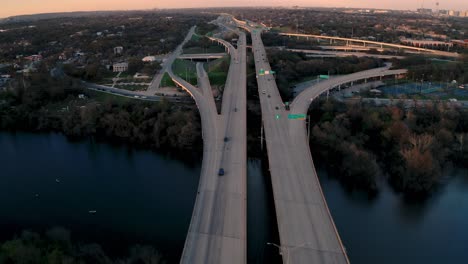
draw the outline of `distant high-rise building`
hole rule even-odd
[[[453,10],[449,10],[448,13],[449,16],[455,16],[455,11]]]
[[[449,11],[447,10],[439,10],[439,15],[448,15]]]
[[[423,8],[419,8],[418,10],[417,8],[417,12],[421,14],[425,14],[428,15],[432,14],[432,9]]]

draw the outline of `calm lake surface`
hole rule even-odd
[[[72,231],[72,241],[93,242],[100,243],[110,255],[125,255],[128,247],[135,244],[149,244],[161,251],[169,263],[178,263],[191,217],[199,180],[200,165],[191,165],[150,151],[138,150],[87,141],[70,142],[63,136],[55,134],[0,133],[0,241],[8,240],[25,228],[41,233],[54,226],[62,226]],[[379,196],[372,199],[363,194],[347,192],[337,181],[329,178],[324,170],[319,170],[320,179],[329,206],[352,263],[468,263],[468,176],[466,171],[460,170],[446,173],[447,182],[425,202],[409,203],[383,183]],[[278,241],[270,181],[260,160],[248,160],[248,263],[279,263],[278,251],[265,243]],[[89,210],[97,210],[95,215],[89,214]]]

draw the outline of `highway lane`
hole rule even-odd
[[[208,79],[201,65],[197,65],[197,70],[200,88],[196,88],[173,74],[172,70],[167,71],[173,80],[189,91],[195,99],[200,110],[202,121],[204,152],[201,176],[193,214],[182,256],[181,263],[246,263],[246,164],[247,160],[246,151],[246,66],[245,35],[240,41],[238,50],[232,50],[231,61],[224,93],[221,114],[217,114],[212,95],[208,92],[210,88]],[[226,171],[224,176],[218,176],[219,167]],[[242,63],[235,62],[234,58],[239,58]]]
[[[162,63],[162,67],[159,72],[155,75],[151,83],[148,87],[147,92],[148,95],[154,95],[159,87],[162,79],[167,70],[171,68],[174,61],[177,57],[179,57],[182,52],[182,49],[185,44],[191,39],[195,31],[196,27],[197,26],[193,26],[189,31],[182,43],[170,54],[168,56],[164,62]]]
[[[285,109],[273,76],[269,74],[265,75],[258,74],[257,80],[258,86],[269,161],[269,167],[271,175],[283,259],[283,263],[349,263],[347,256],[331,217],[317,177],[306,138],[302,137],[296,137],[296,133],[290,129],[290,123],[299,121],[287,119],[288,113]],[[261,38],[261,30],[249,27],[244,24],[242,28],[247,28],[252,34],[252,42],[257,74],[262,70],[271,70]]]
[[[300,93],[293,101],[290,107],[291,113],[300,113],[304,114],[307,113],[308,108],[312,100],[324,92],[328,90],[339,86],[344,84],[349,83],[360,80],[387,76],[398,75],[407,73],[407,70],[403,69],[395,70],[390,70],[390,64],[388,66],[355,73],[336,77],[314,84]]]
[[[180,102],[189,103],[194,101],[191,97],[181,97],[165,96],[147,95],[139,91],[133,91],[117,88],[101,85],[97,84],[89,83],[82,81],[82,83],[87,89],[92,90],[98,92],[106,93],[118,96],[141,100],[146,101],[159,101],[166,100],[170,102]]]

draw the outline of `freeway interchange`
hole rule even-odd
[[[276,245],[280,250],[284,263],[349,263],[346,251],[325,200],[315,168],[308,143],[304,120],[287,118],[291,114],[304,116],[312,100],[323,93],[347,83],[370,78],[404,74],[407,70],[390,70],[388,66],[329,79],[308,87],[297,96],[288,109],[283,103],[271,69],[261,37],[263,26],[238,20],[229,15],[222,15],[216,22],[219,26],[236,33],[239,37],[236,49],[227,41],[213,37],[209,38],[224,45],[231,56],[231,61],[223,95],[220,114],[217,112],[209,79],[201,63],[197,63],[198,88],[172,72],[172,63],[180,54],[183,46],[193,35],[195,27],[192,27],[184,41],[169,57],[164,64],[162,70],[156,75],[146,93],[126,91],[106,86],[87,84],[88,88],[143,100],[159,101],[161,97],[152,95],[158,88],[163,75],[167,73],[176,84],[188,92],[195,101],[201,116],[204,147],[201,174],[193,212],[180,263],[247,263],[247,203],[246,168],[247,158],[246,111],[247,41],[246,34],[250,33],[252,37],[252,49],[257,74],[257,81],[270,171],[280,240],[281,245]],[[180,97],[171,99],[181,101]],[[247,33],[237,28],[245,29]]]

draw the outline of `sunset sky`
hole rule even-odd
[[[82,11],[97,10],[128,10],[158,8],[204,7],[235,6],[291,6],[295,5],[304,6],[327,7],[360,7],[377,8],[400,9],[415,9],[421,7],[422,1],[424,1],[424,7],[436,9],[435,4],[438,1],[440,4],[439,9],[468,10],[468,0],[263,0],[180,0],[176,1],[172,0],[1,0],[0,17],[5,17],[23,14],[29,14],[55,12]]]

